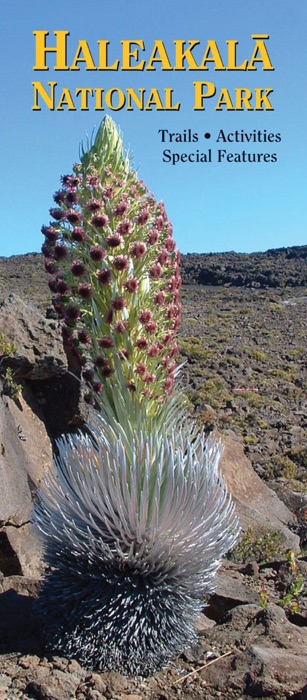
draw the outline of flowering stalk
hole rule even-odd
[[[122,140],[111,119],[106,117],[99,129],[94,142],[88,152],[82,151],[81,162],[73,167],[73,174],[62,177],[62,188],[54,196],[57,207],[49,210],[54,222],[41,228],[46,240],[42,248],[46,258],[45,267],[52,277],[49,284],[55,295],[54,305],[63,318],[66,336],[74,353],[83,369],[83,377],[89,386],[88,401],[95,404],[101,402],[101,393],[106,391],[108,401],[114,392],[114,383],[118,374],[116,358],[121,359],[123,376],[131,392],[136,393],[135,403],[145,402],[149,412],[155,410],[152,403],[162,402],[171,391],[174,381],[178,348],[175,338],[181,315],[179,257],[172,235],[172,227],[167,218],[163,203],[158,204],[130,167],[128,158],[124,156]]]
[[[62,178],[62,188],[54,196],[57,207],[49,210],[54,221],[42,229],[46,239],[43,246],[55,307],[64,320],[64,335],[80,364],[84,381],[88,384],[87,401],[96,407],[88,433],[60,439],[55,460],[56,474],[44,482],[34,514],[35,523],[44,540],[46,561],[50,567],[38,604],[43,617],[47,647],[77,658],[89,668],[114,669],[130,674],[148,674],[164,666],[170,658],[195,640],[194,621],[212,587],[221,556],[237,542],[238,526],[234,508],[218,470],[220,447],[212,440],[207,443],[196,427],[187,420],[183,398],[173,390],[178,350],[176,341],[181,309],[179,298],[180,285],[179,258],[163,204],[158,204],[131,169],[119,134],[110,117],[105,118],[90,149],[81,152],[81,163],[74,166],[73,173]]]

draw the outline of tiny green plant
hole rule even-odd
[[[299,572],[299,568],[296,555],[293,550],[289,549],[286,553],[287,566],[291,575],[291,580],[287,587],[285,595],[279,599],[278,604],[285,609],[287,613],[300,613],[300,603],[299,598],[304,588],[304,576]]]
[[[283,554],[284,552],[282,545],[280,532],[268,533],[264,531],[262,535],[258,536],[254,534],[251,528],[248,528],[241,538],[237,546],[228,556],[235,561],[242,563],[246,563],[253,560],[258,562],[269,561]]]
[[[3,376],[3,384],[4,392],[8,395],[15,401],[21,398],[22,391],[22,386],[16,382],[13,372],[12,368],[7,368]]]
[[[268,605],[268,600],[267,589],[263,588],[259,590],[259,606],[264,609],[266,609]]]
[[[17,350],[17,344],[14,342],[9,341],[4,334],[0,333],[0,360],[5,357],[10,357],[8,356],[16,355],[15,354]]]

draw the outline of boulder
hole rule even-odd
[[[264,627],[264,636],[251,645],[247,651],[246,659],[247,663],[247,670],[245,675],[246,691],[253,697],[279,694],[287,687],[287,692],[296,693],[302,691],[306,681],[307,657],[307,628],[299,628],[290,622],[281,608],[272,604],[268,609],[258,614],[258,623]]]
[[[216,432],[216,436],[220,439],[224,448],[220,464],[221,471],[235,502],[240,523],[243,533],[250,528],[255,536],[263,536],[264,532],[273,534],[280,531],[282,543],[285,549],[290,548],[296,552],[300,551],[300,538],[290,528],[295,527],[296,523],[293,515],[286,505],[278,498],[277,494],[266,485],[255,472],[250,462],[244,453],[244,449],[241,443],[229,437]]]
[[[31,514],[33,503],[32,499],[44,472],[51,467],[52,461],[51,444],[44,425],[39,409],[36,405],[32,396],[30,405],[22,396],[16,404],[11,398],[1,395],[0,400],[0,463],[1,479],[0,502],[0,567],[6,575],[22,573],[27,576],[37,576],[41,570],[41,547],[38,539],[30,525]]]
[[[8,358],[2,359],[2,365],[9,364],[13,369],[16,377],[32,379],[46,379],[67,366],[66,358],[63,348],[59,321],[47,320],[32,304],[27,304],[14,294],[10,294],[0,306],[0,333],[7,343],[15,344],[15,352]]]
[[[257,698],[266,697],[274,698],[289,697],[301,698],[300,693],[304,691],[306,680],[307,656],[307,628],[299,628],[288,620],[283,609],[272,603],[265,611],[254,605],[250,604],[236,607],[228,614],[223,623],[208,631],[202,632],[205,646],[212,645],[213,640],[219,647],[231,649],[231,653],[220,660],[203,670],[202,674],[209,692],[211,687],[220,691],[222,697],[233,697],[232,691],[240,691],[244,696]]]
[[[242,580],[231,575],[231,570],[224,573],[218,573],[216,579],[215,592],[210,597],[205,612],[207,616],[213,620],[219,621],[230,610],[238,605],[249,604],[259,604],[259,594],[257,590],[244,584],[244,576],[240,575]]]

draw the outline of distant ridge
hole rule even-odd
[[[183,283],[189,285],[248,287],[257,288],[298,287],[307,285],[307,245],[272,249],[265,252],[256,252],[248,254],[232,252],[214,253],[193,253],[182,256],[181,268]],[[7,257],[0,257],[0,301],[12,292],[31,301],[43,304],[50,300],[51,296],[48,287],[48,276],[44,270],[44,259],[41,253],[29,253]]]
[[[230,252],[201,254],[193,253],[182,256],[182,276],[185,284],[195,284],[216,286],[221,285],[266,288],[266,287],[307,286],[307,245],[305,246],[298,246],[270,249],[265,252],[243,253]]]

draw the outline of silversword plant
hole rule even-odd
[[[194,623],[207,595],[212,589],[221,556],[236,543],[239,528],[232,503],[218,469],[220,446],[211,439],[207,440],[187,418],[183,397],[173,388],[178,350],[176,338],[181,312],[179,258],[163,203],[158,204],[130,166],[120,135],[111,118],[105,117],[93,143],[82,149],[80,163],[74,166],[72,174],[62,177],[62,188],[54,194],[55,206],[50,211],[53,222],[41,229],[45,237],[43,248],[55,307],[63,320],[63,333],[79,365],[86,388],[85,400],[93,406],[93,419],[85,432],[60,439],[55,459],[56,472],[45,479],[33,519],[44,541],[46,562],[50,567],[38,602],[44,617],[46,647],[78,659],[88,668],[113,669],[130,674],[146,675],[164,666],[173,656],[195,641]]]

